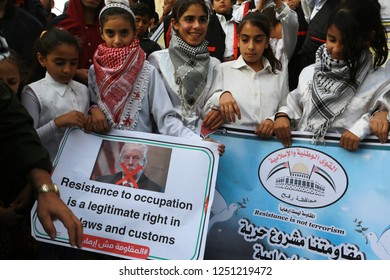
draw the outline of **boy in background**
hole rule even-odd
[[[131,6],[131,11],[132,10],[135,16],[136,27],[137,37],[139,39],[141,48],[143,49],[146,54],[146,58],[153,52],[162,49],[160,45],[156,42],[150,39],[149,35],[149,31],[150,21],[154,13],[150,10],[149,6],[143,3],[136,3]]]

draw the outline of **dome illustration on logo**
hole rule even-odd
[[[348,182],[347,175],[341,165],[333,158],[319,151],[303,147],[292,147],[279,150],[267,156],[261,163],[259,167],[259,178],[264,188],[272,195],[276,198],[286,203],[296,206],[308,208],[320,208],[331,204],[337,201],[343,196],[347,189]]]

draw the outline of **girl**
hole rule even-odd
[[[281,64],[275,57],[272,49],[269,44],[270,36],[270,28],[268,18],[259,12],[253,12],[246,15],[238,27],[239,45],[241,55],[237,60],[220,64],[216,69],[216,76],[212,88],[213,95],[209,101],[210,107],[216,106],[220,108],[222,115],[228,123],[232,123],[253,128],[258,135],[262,137],[268,137],[272,135],[273,129],[273,116],[281,104],[284,104],[288,90],[287,85],[284,81],[284,76],[280,74]]]
[[[35,51],[36,55],[32,70],[33,75],[30,78],[30,82],[24,89],[21,96],[22,103],[26,108],[34,120],[34,126],[37,130],[43,145],[49,151],[51,160],[53,161],[66,128],[75,126],[83,129],[85,121],[85,115],[88,111],[89,103],[88,88],[84,85],[72,80],[76,73],[80,50],[78,42],[74,36],[66,30],[56,28],[52,28],[41,35],[36,44]]]
[[[94,61],[89,72],[89,88],[92,102],[98,105],[91,108],[92,118],[92,128],[96,131],[107,131],[110,127],[145,132],[157,132],[168,135],[190,137],[198,137],[177,118],[158,71],[145,60],[145,53],[140,47],[139,41],[136,36],[135,17],[128,5],[128,0],[123,0],[118,2],[107,2],[100,14],[101,35],[105,43],[99,45],[94,57]],[[154,129],[156,124],[158,132]]]
[[[383,68],[376,69],[386,61],[388,53],[385,30],[381,22],[380,5],[377,0],[368,1],[364,0],[347,0],[339,5],[329,19],[326,43],[319,48],[316,54],[316,63],[304,69],[300,75],[298,88],[288,95],[287,105],[280,108],[275,117],[275,134],[282,142],[284,146],[289,146],[292,142],[290,129],[293,121],[297,123],[296,129],[313,132],[313,141],[324,141],[324,137],[327,132],[341,132],[340,145],[348,150],[356,150],[361,140],[370,133],[369,118],[374,111],[388,105],[383,95],[389,88],[389,80]],[[374,55],[374,60],[369,49],[371,48]]]
[[[10,87],[14,93],[19,95],[20,93],[19,87],[22,81],[22,74],[21,63],[18,55],[15,51],[11,50],[10,49],[10,53],[9,57],[3,58],[5,59],[0,60],[0,80]]]
[[[291,9],[288,5],[281,0],[273,0],[273,4],[260,11],[267,16],[270,22],[270,45],[274,51],[275,57],[282,63],[282,69],[281,71],[284,76],[284,82],[289,84],[288,67],[290,59],[293,54],[297,41],[297,34],[299,26],[298,17],[295,11]],[[265,4],[266,0],[260,0],[261,6]]]
[[[219,65],[219,60],[209,55],[205,38],[208,26],[209,10],[205,0],[178,0],[173,4],[171,21],[172,31],[172,36],[169,44],[169,48],[152,53],[148,59],[150,63],[156,67],[162,76],[167,90],[176,112],[180,117],[185,125],[197,134],[201,132],[201,123],[204,116],[205,106],[206,102],[210,95],[210,89],[213,78],[213,70],[218,63]],[[206,117],[209,120],[204,124],[209,128],[214,129],[218,127],[223,123],[219,111],[212,109]]]

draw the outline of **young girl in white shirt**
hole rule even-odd
[[[33,118],[35,127],[44,147],[49,151],[52,163],[55,157],[66,128],[71,127],[78,127],[83,128],[86,120],[86,116],[89,106],[89,98],[87,86],[73,80],[77,70],[77,66],[80,52],[80,48],[77,40],[72,34],[65,30],[56,28],[52,28],[41,35],[36,44],[35,51],[36,56],[34,59],[32,71],[33,75],[30,78],[30,82],[24,89],[21,95],[21,101]]]
[[[268,18],[259,12],[253,12],[246,15],[238,27],[239,45],[241,55],[236,61],[226,62],[218,65],[215,71],[216,75],[211,90],[213,94],[208,103],[209,108],[219,107],[221,114],[227,123],[243,126],[253,129],[260,137],[268,137],[272,135],[273,129],[273,116],[277,110],[285,101],[288,92],[288,88],[281,73],[281,64],[275,57],[269,43],[270,37],[270,28]]]
[[[344,148],[352,151],[357,149],[361,140],[371,133],[369,122],[372,114],[379,110],[388,110],[389,102],[390,80],[385,70],[380,66],[384,64],[388,55],[388,49],[384,26],[381,21],[381,6],[377,0],[347,0],[338,5],[329,20],[326,43],[317,50],[315,64],[304,68],[299,78],[298,88],[288,95],[286,106],[280,108],[275,117],[274,132],[285,147],[292,144],[291,128],[303,131],[313,132],[313,142],[324,141],[325,133],[330,132],[340,133],[340,145]]]

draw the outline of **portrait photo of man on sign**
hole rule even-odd
[[[167,148],[146,145],[142,143],[134,142],[125,143],[108,141],[104,140],[101,147],[94,167],[92,172],[91,179],[100,182],[108,183],[133,188],[158,192],[165,192],[165,187],[171,153],[171,149]]]

